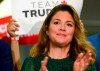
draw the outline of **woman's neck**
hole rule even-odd
[[[63,48],[57,47],[50,47],[50,51],[48,52],[48,56],[49,56],[54,59],[61,59],[65,58],[69,56],[69,51],[70,47],[61,47]]]

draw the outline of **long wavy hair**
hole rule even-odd
[[[47,30],[50,24],[50,20],[51,21],[53,16],[58,12],[61,11],[65,11],[69,12],[72,16],[74,20],[75,24],[75,30],[71,44],[69,52],[70,56],[74,59],[76,59],[78,55],[78,54],[82,52],[82,53],[86,54],[88,50],[89,52],[89,49],[92,53],[93,60],[91,61],[94,62],[95,62],[96,54],[96,52],[93,46],[87,41],[86,34],[84,26],[82,26],[82,24],[80,20],[80,18],[77,13],[75,9],[70,5],[62,4],[55,6],[48,15],[45,20],[43,24],[41,29],[40,30],[39,35],[39,39],[37,44],[33,46],[34,47],[30,50],[30,54],[32,57],[36,57],[40,55],[46,55],[48,53],[49,49],[49,44],[50,40],[47,34],[46,35],[46,30]]]

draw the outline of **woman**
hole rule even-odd
[[[95,62],[96,55],[95,50],[91,44],[86,40],[86,36],[85,34],[84,27],[82,27],[82,25],[80,21],[80,19],[77,13],[73,7],[69,5],[61,4],[52,9],[50,13],[48,15],[44,22],[42,27],[39,33],[39,39],[38,44],[37,44],[31,49],[30,53],[30,57],[26,58],[22,66],[21,71],[96,71]],[[11,36],[12,34],[15,35],[13,31],[11,31],[11,29],[9,25],[8,26],[8,32],[9,32]],[[16,20],[14,23],[14,20],[11,20],[9,24],[16,23]],[[16,28],[14,31],[18,30],[18,27],[14,27]]]

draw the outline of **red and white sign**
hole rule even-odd
[[[7,36],[7,28],[6,27],[8,23],[9,19],[11,19],[11,14],[12,16],[11,9],[11,1],[9,0],[3,0],[0,4],[0,37],[1,37]]]

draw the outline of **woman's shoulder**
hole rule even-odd
[[[32,65],[36,64],[42,60],[42,56],[34,57],[30,56],[26,58],[25,59],[23,63],[23,65]]]
[[[40,71],[36,69],[39,69],[41,65],[41,61],[43,58],[43,56],[39,55],[41,56],[34,57],[30,56],[25,59],[22,66],[21,71],[34,71],[35,68],[35,71]]]

